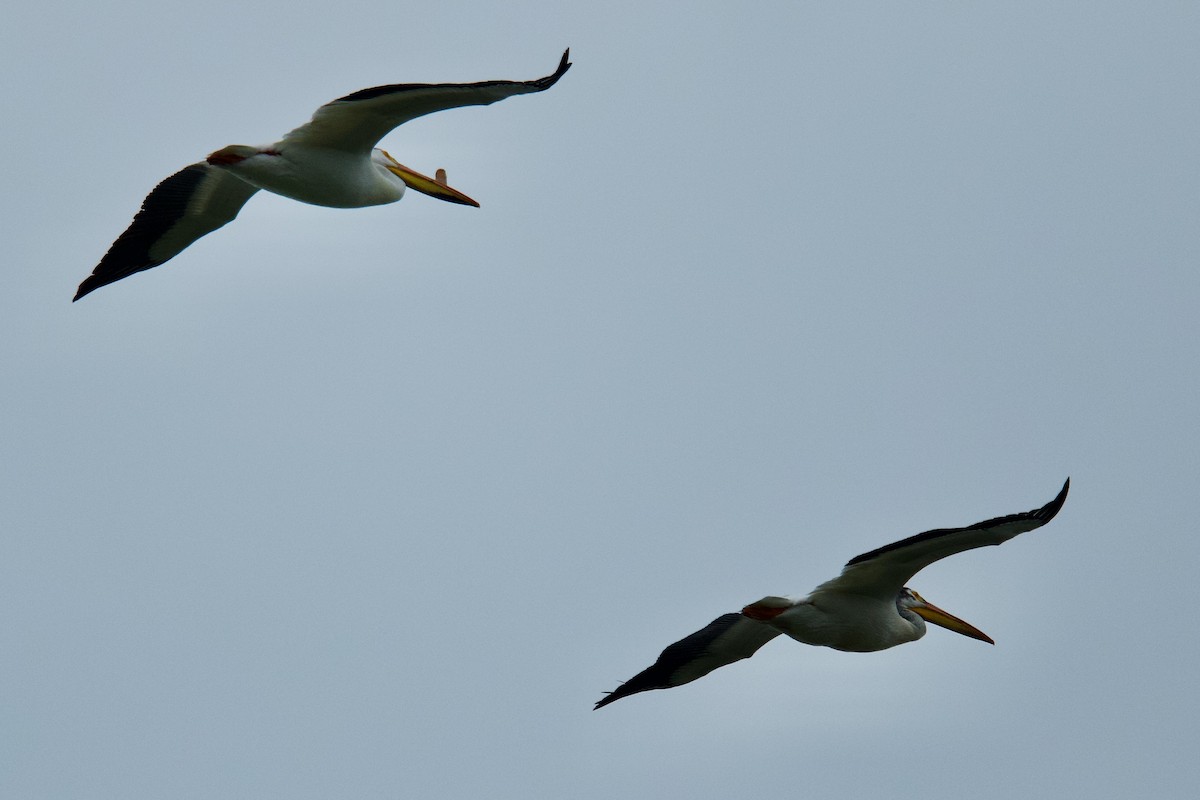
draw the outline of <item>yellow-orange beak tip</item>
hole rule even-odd
[[[912,611],[931,623],[968,637],[976,639],[994,645],[994,640],[976,627],[920,598],[919,604],[912,606]]]

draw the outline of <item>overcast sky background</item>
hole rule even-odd
[[[0,638],[0,796],[7,798],[343,798],[1192,797],[1197,784],[1199,503],[1200,13],[1192,3],[692,3],[343,3],[327,7],[217,1],[203,4],[45,2],[9,8],[0,38],[6,107],[0,289]],[[233,223],[162,267],[69,301],[157,181],[227,143],[270,143],[328,100],[377,83],[530,79],[550,73],[567,45],[576,66],[550,92],[415,120],[383,141],[398,160],[426,173],[442,166],[480,210],[411,195],[395,206],[338,212],[259,193]],[[594,713],[591,704],[682,636],[766,593],[800,594],[834,575],[849,557],[913,533],[1034,508],[1051,499],[1069,474],[1073,493],[1051,525],[1002,546],[937,563],[911,585],[996,638],[995,648],[936,628],[921,642],[876,654],[845,654],[778,639],[754,657],[681,688],[635,696]]]

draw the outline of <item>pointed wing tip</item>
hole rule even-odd
[[[597,710],[618,700],[631,695],[657,688],[666,688],[668,687],[651,686],[647,686],[640,688],[628,689],[629,680],[621,684],[616,690],[609,692],[604,692],[605,696],[594,703],[593,710]]]
[[[526,86],[532,86],[537,91],[545,91],[558,82],[571,67],[571,48],[566,48],[563,52],[563,58],[558,60],[558,68],[552,73],[545,77],[530,81]]]
[[[1064,505],[1068,495],[1070,487],[1070,478],[1068,477],[1065,481],[1060,491],[1054,499],[1036,512],[1038,517],[1043,518],[1046,523],[1054,518]]]
[[[72,303],[76,302],[93,291],[99,288],[104,284],[95,283],[90,276],[89,278],[84,280],[78,287],[75,295],[72,300]]]
[[[566,48],[555,71],[550,75],[532,82],[533,85],[539,90],[544,90],[549,88],[555,84],[568,70],[572,65],[569,59],[570,48]]]
[[[95,291],[125,278],[135,273],[158,265],[157,263],[153,263],[148,267],[142,267],[136,270],[129,271],[114,275],[107,275],[101,276],[94,273],[81,282],[73,299],[73,303]]]
[[[631,691],[627,689],[628,681],[622,681],[616,690],[604,692],[604,697],[594,703],[593,710],[597,710],[624,697],[645,690],[635,690]]]

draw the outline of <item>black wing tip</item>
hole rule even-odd
[[[94,275],[90,275],[84,279],[84,282],[79,284],[79,288],[76,291],[76,296],[72,297],[71,302],[75,302],[81,298],[89,295],[98,288],[105,287],[110,283],[114,283],[122,278],[102,279]]]
[[[93,273],[80,284],[74,297],[72,303],[76,302],[85,296],[98,289],[124,279],[139,272],[154,268],[166,262],[158,261],[150,261],[143,265],[135,266],[108,274],[99,274]],[[96,269],[103,272],[103,263]]]
[[[569,60],[570,48],[568,47],[564,52],[554,73],[545,77],[529,82],[542,90],[547,89],[554,85],[569,69],[573,65]]]
[[[644,680],[639,682],[638,678],[643,678],[644,673],[622,683],[617,689],[610,692],[606,692],[604,697],[594,703],[593,710],[598,710],[603,707],[625,697],[646,691],[658,689],[670,688],[669,685],[664,685]]]
[[[1044,522],[1048,522],[1055,517],[1064,505],[1068,495],[1070,487],[1070,477],[1067,477],[1060,491],[1056,497],[1040,509],[1031,514]]]
[[[1059,512],[1065,503],[1069,491],[1070,481],[1069,476],[1065,481],[1059,493],[1050,502],[1039,508],[1028,511],[981,522],[968,527],[973,528],[980,528],[991,527],[998,524],[1022,520],[1034,520],[1039,524],[1034,527],[1040,527],[1053,519]]]
[[[594,704],[593,710],[598,710],[603,707],[627,696],[649,690],[668,687],[657,685],[650,685],[654,682],[644,680],[645,673],[651,671],[653,666],[628,681],[622,682],[618,688],[610,692],[605,692],[605,696]]]

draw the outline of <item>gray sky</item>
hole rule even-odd
[[[577,798],[818,796],[955,798],[1190,796],[1197,784],[1196,616],[1200,249],[1197,150],[1200,13],[1188,3],[694,4],[686,12],[633,3],[340,3],[336,10],[219,1],[180,9],[147,2],[26,4],[8,11],[0,42],[7,108],[0,315],[2,499],[0,796],[7,798]],[[481,210],[410,196],[396,206],[338,212],[259,194],[231,224],[165,266],[69,301],[155,182],[224,144],[271,142],[330,99],[376,83],[534,78],[551,72],[566,45],[576,65],[549,93],[419,119],[383,142],[400,161],[427,173],[440,165]],[[1005,545],[935,564],[911,585],[996,638],[995,648],[936,629],[917,644],[861,656],[775,641],[756,656],[682,688],[632,697],[594,714],[590,705],[678,638],[766,593],[805,593],[857,554],[918,531],[1029,509],[1048,501],[1070,474],[1073,494],[1054,523]]]

